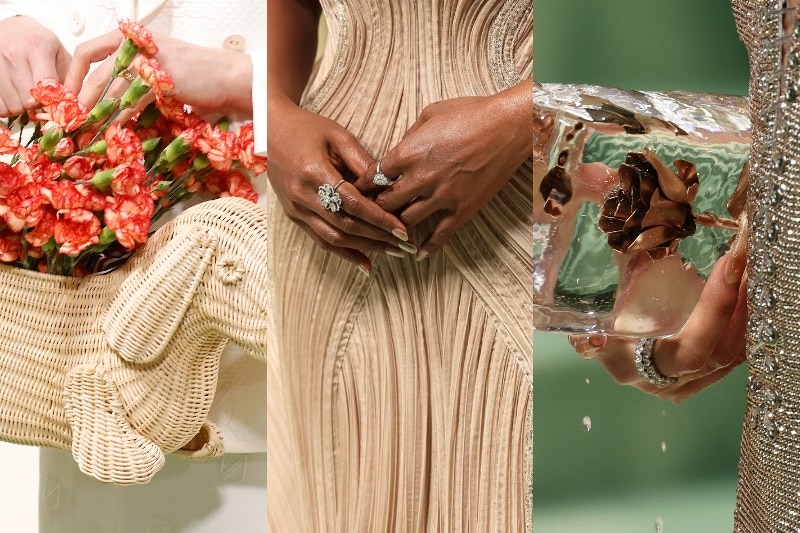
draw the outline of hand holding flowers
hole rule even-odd
[[[151,223],[180,201],[203,191],[218,196],[238,196],[256,201],[250,178],[264,171],[267,160],[254,155],[252,125],[243,125],[236,133],[228,130],[224,121],[213,126],[190,111],[174,96],[175,84],[153,55],[158,51],[149,31],[139,24],[122,21],[119,28],[126,38],[116,57],[111,76],[93,109],[87,108],[73,91],[53,79],[41,80],[30,93],[39,106],[0,125],[0,154],[9,161],[0,163],[0,261],[55,274],[76,275],[102,271],[121,262],[147,240]],[[128,68],[137,77],[119,98],[106,98],[107,88]],[[135,106],[147,94],[154,101],[124,125],[117,121],[121,112]],[[29,140],[24,140],[25,132],[33,130]]]

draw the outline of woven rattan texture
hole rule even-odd
[[[124,267],[111,273],[75,279],[0,266],[0,439],[16,443],[70,449],[81,470],[99,480],[124,484],[146,482],[162,467],[165,453],[177,452],[195,458],[217,456],[224,451],[218,432],[206,419],[215,392],[221,351],[230,339],[259,359],[266,359],[266,211],[242,199],[226,198],[196,205],[163,227]],[[199,433],[204,437],[194,451],[178,451]]]

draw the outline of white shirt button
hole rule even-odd
[[[246,45],[246,41],[244,37],[240,35],[231,35],[226,37],[223,43],[223,47],[228,50],[243,51]]]
[[[81,14],[76,12],[72,12],[69,16],[69,29],[72,33],[76,35],[80,34],[83,30],[85,26],[84,19]]]

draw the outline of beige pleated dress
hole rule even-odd
[[[425,261],[374,254],[372,275],[364,276],[351,264],[323,251],[285,216],[276,197],[269,200],[271,294],[274,325],[269,353],[268,504],[270,532],[516,532],[530,528],[531,475],[532,309],[532,170],[527,162],[500,193],[463,228],[443,251]],[[452,97],[493,94],[532,76],[532,3],[528,0],[324,0],[323,5],[330,32],[325,55],[307,89],[303,105],[346,126],[376,159],[399,141],[427,104]]]

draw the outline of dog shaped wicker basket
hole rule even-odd
[[[218,430],[206,420],[215,393],[221,353],[228,340],[237,343],[258,359],[266,360],[266,269],[267,260],[266,211],[251,203],[237,198],[225,198],[197,204],[166,224],[121,268],[106,274],[77,278],[56,276],[0,265],[0,440],[70,450],[82,471],[102,481],[126,484],[147,482],[163,466],[165,454],[177,452],[190,441],[196,445],[188,457],[214,457],[224,452]]]

